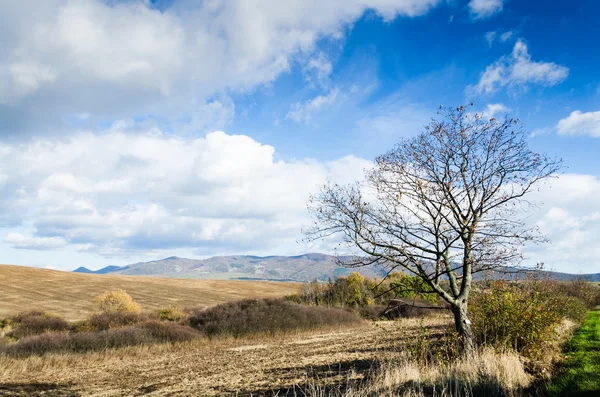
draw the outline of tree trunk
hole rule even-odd
[[[467,302],[461,302],[451,306],[454,315],[456,331],[459,333],[459,341],[461,348],[461,354],[463,358],[471,356],[474,352],[475,348],[474,341],[474,335],[471,327],[471,323],[467,315]]]

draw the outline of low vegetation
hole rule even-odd
[[[26,312],[2,321],[6,341],[0,348],[0,353],[18,357],[59,352],[64,353],[77,353],[140,345],[189,341],[202,337],[231,336],[235,338],[257,334],[274,336],[278,334],[359,323],[361,319],[352,312],[340,309],[304,306],[281,299],[270,298],[236,301],[210,308],[188,309],[184,311],[174,308],[161,309],[152,315],[143,315],[140,306],[123,289],[104,293],[95,298],[100,311],[91,315],[88,319],[71,323],[51,314],[40,312]]]
[[[302,305],[281,299],[262,299],[258,300],[246,300],[227,303],[205,310],[192,310],[188,319],[190,325],[208,337],[223,336],[231,336],[235,338],[256,334],[275,335],[292,331],[307,330],[358,323],[361,319],[351,312],[335,308],[313,307]]]
[[[263,395],[267,394],[321,396],[496,396],[534,395],[550,381],[553,366],[565,357],[559,353],[569,334],[597,301],[599,290],[591,284],[582,282],[557,282],[545,280],[497,281],[479,283],[471,296],[470,314],[478,345],[476,352],[469,360],[462,359],[459,338],[452,326],[452,316],[448,310],[432,310],[420,306],[441,308],[417,278],[400,274],[382,283],[353,274],[327,283],[307,283],[298,294],[280,298],[244,299],[211,307],[186,308],[171,307],[143,312],[134,299],[123,290],[105,292],[94,299],[96,310],[85,319],[71,322],[44,311],[29,311],[0,320],[0,383],[20,377],[30,379],[34,371],[41,371],[34,379],[64,379],[67,384],[79,384],[71,374],[73,367],[85,368],[86,380],[94,371],[99,391],[112,381],[90,366],[91,360],[107,360],[99,368],[111,368],[123,364],[134,377],[119,387],[119,393],[135,394],[147,389],[141,382],[159,376],[153,369],[151,378],[140,378],[140,372],[159,367],[171,381],[160,381],[165,393],[184,395],[195,392],[205,395],[244,394]],[[584,390],[599,390],[596,378],[599,329],[597,312],[590,316],[572,343],[560,376],[548,389],[557,396],[577,384]],[[407,303],[396,311],[402,318],[397,321],[365,321],[360,318],[379,320],[391,297]],[[180,377],[197,363],[201,354],[210,365],[194,375],[203,379],[191,381]],[[232,365],[230,379],[211,377],[215,370],[220,374]],[[164,362],[174,363],[185,360],[171,369],[164,368]],[[81,393],[92,394],[82,383]],[[260,383],[255,371],[263,373]],[[263,388],[256,388],[252,382],[259,382]],[[140,389],[130,389],[132,381]],[[52,372],[64,367],[62,374]],[[240,383],[249,376],[254,380]]]
[[[472,295],[470,311],[477,342],[497,348],[512,349],[530,359],[541,360],[549,357],[547,345],[557,338],[556,332],[564,321],[570,320],[576,323],[582,323],[588,310],[593,307],[596,292],[591,285],[582,282],[566,283],[544,280],[530,280],[517,283],[498,280],[490,283]]]
[[[552,397],[557,397],[561,396],[570,397],[600,395],[600,311],[596,310],[589,313],[586,320],[570,342],[567,347],[566,352],[566,359],[557,377],[548,387],[548,394]]]
[[[379,319],[385,317],[383,311],[392,299],[399,299],[406,303],[404,307],[395,312],[393,317],[416,317],[429,313],[438,303],[437,296],[425,282],[419,276],[412,276],[402,273],[392,273],[383,281],[363,277],[360,273],[354,272],[347,277],[341,277],[323,284],[316,281],[304,285],[299,293],[286,296],[286,300],[313,306],[337,307],[354,309],[360,314],[372,319]]]

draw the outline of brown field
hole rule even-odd
[[[0,265],[0,319],[29,309],[47,311],[72,321],[85,318],[96,309],[94,297],[107,290],[122,289],[128,292],[142,307],[146,311],[169,307],[188,307],[211,306],[233,300],[254,297],[270,297],[281,296],[297,292],[301,284],[297,283],[217,280],[179,279],[137,276],[92,275],[18,266]]]
[[[348,379],[360,379],[383,359],[391,357],[403,349],[404,344],[419,334],[422,323],[417,318],[393,322],[366,323],[348,328],[267,338],[200,340],[182,344],[127,348],[97,353],[58,355],[20,359],[0,358],[0,395],[13,396],[37,395],[68,396],[132,396],[136,395],[165,396],[275,395],[283,396],[296,385],[306,386],[308,378],[313,385],[347,384]],[[449,321],[447,316],[426,319],[429,337],[434,339]]]

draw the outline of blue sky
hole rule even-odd
[[[83,265],[93,268],[175,255],[197,257],[225,254],[290,254],[331,250],[329,244],[297,242],[308,219],[305,207],[307,196],[326,180],[348,182],[358,179],[375,156],[391,148],[399,139],[416,135],[442,105],[451,106],[475,102],[475,108],[489,115],[518,117],[530,134],[531,148],[565,159],[565,174],[535,193],[539,206],[529,221],[548,235],[552,244],[524,249],[528,263],[545,262],[548,268],[573,272],[600,272],[597,250],[600,216],[595,204],[600,191],[600,58],[597,54],[599,32],[594,19],[600,12],[598,2],[475,0],[272,1],[112,0],[50,0],[42,4],[29,0],[0,4],[0,206],[0,262],[67,269]]]

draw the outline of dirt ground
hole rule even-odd
[[[294,395],[294,387],[305,387],[309,384],[338,384],[361,379],[377,366],[381,360],[397,355],[407,341],[423,332],[423,325],[427,326],[427,336],[433,338],[442,331],[449,320],[446,316],[426,320],[408,319],[392,322],[365,323],[351,328],[290,335],[271,338],[202,340],[184,344],[129,348],[98,353],[62,355],[21,359],[0,358],[0,396],[160,396],[241,396]]]

